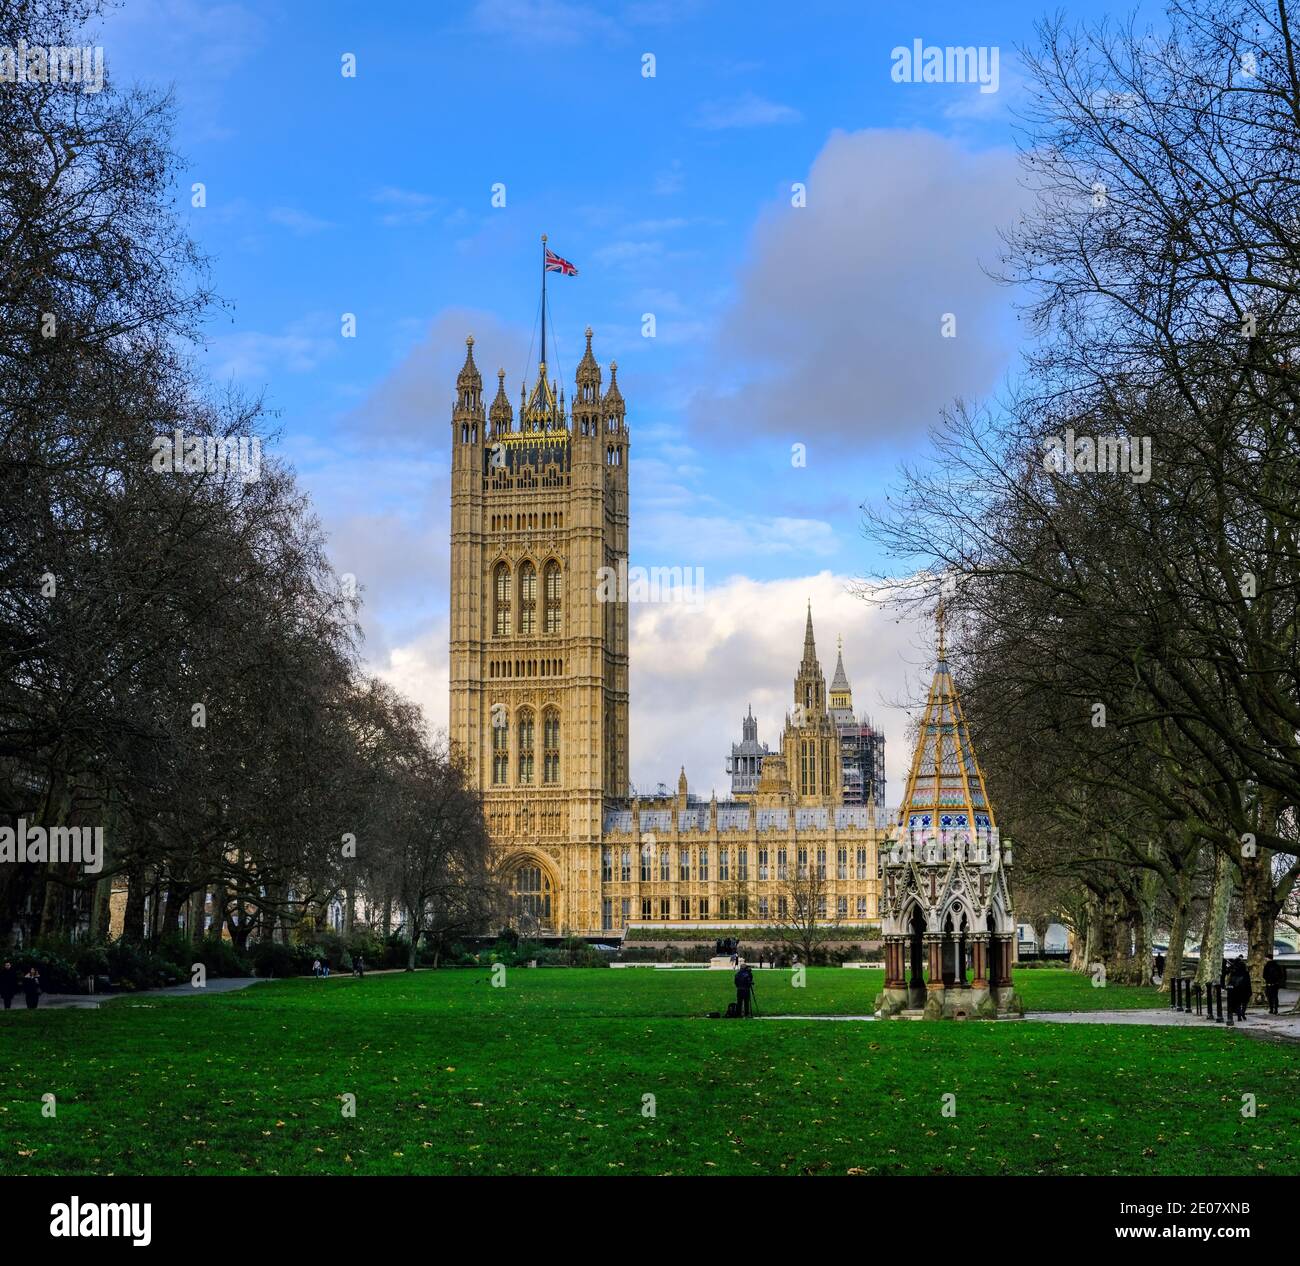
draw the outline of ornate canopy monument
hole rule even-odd
[[[1001,838],[946,658],[942,610],[940,606],[937,662],[899,815],[882,848],[880,909],[885,947],[885,985],[875,1007],[882,1017],[928,1019],[995,1018],[1023,1012],[1011,978],[1015,925],[1007,880],[1012,860],[1011,841]]]

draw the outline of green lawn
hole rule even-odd
[[[1300,1173],[1300,1051],[1218,1030],[1024,1023],[729,1023],[697,1018],[729,997],[724,972],[511,970],[505,988],[492,988],[487,970],[277,982],[199,1000],[122,999],[99,1011],[0,1012],[0,1173],[899,1173],[966,1172],[1195,1174]],[[869,1011],[882,973],[814,968],[804,989],[791,988],[789,973],[761,972],[757,999],[763,1014],[853,1014]],[[1016,976],[1030,1010],[1161,1004],[1154,992],[1092,987],[1088,977],[1034,969]],[[41,1095],[56,1095],[57,1116],[41,1116]],[[1245,1093],[1256,1095],[1257,1116],[1240,1115]],[[345,1093],[357,1096],[354,1119],[340,1112]],[[943,1095],[955,1094],[956,1116],[943,1116]]]

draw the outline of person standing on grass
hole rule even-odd
[[[752,1018],[751,996],[753,988],[753,973],[748,964],[742,964],[733,977],[737,993],[737,1010],[738,1016]]]
[[[357,955],[354,961],[354,967],[355,975],[360,978],[364,976],[365,966],[364,959],[361,955]]]
[[[1263,978],[1269,1013],[1275,1015],[1279,1014],[1279,990],[1285,979],[1285,969],[1275,959],[1271,952],[1263,968]]]
[[[34,965],[23,977],[21,983],[27,1009],[36,1009],[41,992],[40,974]]]
[[[313,976],[320,977],[322,973],[322,965],[320,959],[315,959],[312,966]]]
[[[0,971],[0,1001],[3,1001],[3,1006],[6,1011],[11,1008],[12,1002],[19,989],[18,977],[11,961],[5,960]]]

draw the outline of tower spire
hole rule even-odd
[[[816,664],[816,652],[811,611],[811,602],[809,598],[808,603],[803,658],[803,664]]]

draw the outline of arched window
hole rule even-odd
[[[530,710],[526,709],[519,714],[519,740],[518,780],[521,785],[532,785],[534,770],[534,716]]]
[[[512,896],[516,917],[525,928],[549,923],[551,916],[551,886],[549,878],[539,866],[526,864],[517,868],[512,877]]]
[[[494,716],[492,747],[493,751],[492,780],[495,785],[505,785],[508,781],[509,751],[509,733],[508,726],[501,717],[503,723],[499,725],[495,723],[498,718]]]
[[[511,582],[510,570],[503,561],[497,565],[494,574],[494,625],[495,635],[499,637],[509,636],[510,630]]]
[[[519,632],[521,636],[533,636],[536,631],[536,614],[537,582],[536,569],[531,562],[526,561],[520,566],[519,579]]]
[[[561,629],[561,570],[558,562],[552,561],[546,564],[544,572],[545,631],[549,634],[559,633]]]
[[[558,712],[548,711],[544,714],[543,729],[544,773],[544,784],[558,784],[560,780],[560,718]]]

